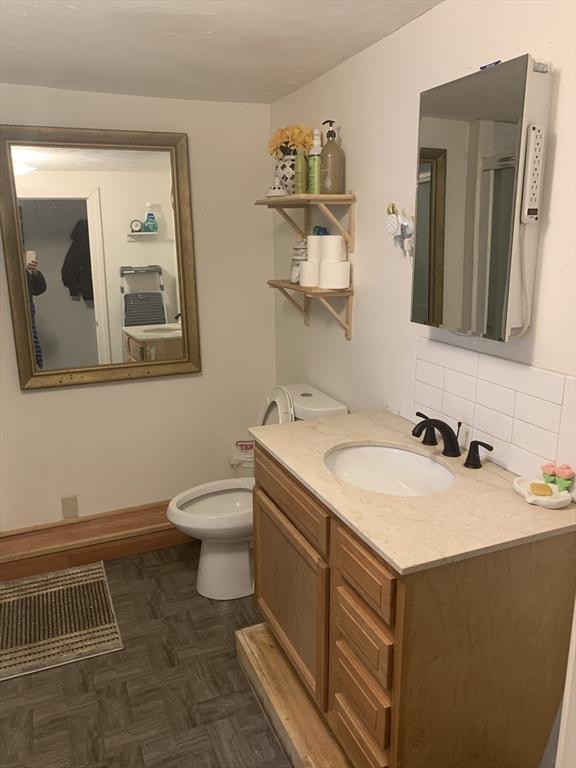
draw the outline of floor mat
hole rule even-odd
[[[0,583],[0,680],[6,679],[122,649],[123,645],[113,607],[103,562],[51,573]]]

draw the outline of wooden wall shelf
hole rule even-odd
[[[265,206],[276,210],[298,234],[301,238],[305,238],[310,232],[310,215],[311,207],[321,211],[324,216],[344,238],[347,244],[349,252],[354,251],[355,209],[356,198],[355,194],[320,195],[306,194],[295,194],[286,196],[261,198],[255,201],[256,205]],[[339,220],[332,212],[328,206],[348,206],[348,228],[343,227]],[[299,208],[304,209],[305,215],[304,227],[297,223],[285,210],[287,208]]]
[[[352,308],[353,292],[352,288],[342,289],[323,289],[316,287],[308,287],[294,284],[287,280],[269,280],[268,285],[279,290],[303,316],[306,325],[310,325],[310,317],[311,299],[317,299],[320,303],[339,324],[344,329],[346,339],[351,341],[352,327]],[[344,319],[326,299],[331,298],[345,297]],[[302,306],[289,292],[301,293],[304,297],[304,302]]]
[[[255,205],[264,206],[277,211],[302,239],[311,233],[311,212],[314,208],[320,211],[327,220],[344,239],[347,246],[348,255],[354,251],[356,194],[351,193],[334,195],[322,194],[298,194],[276,197],[267,197],[256,200]],[[316,299],[343,328],[347,341],[352,339],[352,303],[353,291],[352,284],[349,288],[335,290],[307,287],[291,283],[287,280],[270,280],[267,285],[279,290],[304,317],[305,324],[309,326],[310,318],[311,299]],[[348,206],[348,226],[344,227],[328,206]],[[331,298],[345,297],[345,304],[343,317],[327,300]],[[299,224],[285,209],[299,208],[304,210],[304,225]],[[302,306],[291,293],[301,293],[305,299]]]

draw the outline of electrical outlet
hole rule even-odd
[[[531,124],[528,129],[524,178],[523,200],[521,214],[521,220],[523,224],[538,222],[544,150],[544,138],[542,126]]]
[[[62,516],[65,519],[75,518],[79,517],[78,500],[78,495],[62,496],[61,498]]]

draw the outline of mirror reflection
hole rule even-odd
[[[484,72],[480,72],[422,93],[420,107],[416,234],[412,320],[458,332],[502,340],[505,334],[511,260],[514,211],[526,77],[527,57],[523,56]]]
[[[170,150],[154,150],[12,145],[11,154],[18,208],[36,369],[44,371],[124,363],[176,360],[183,358],[179,277],[173,205],[173,180]]]

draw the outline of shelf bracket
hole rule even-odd
[[[310,301],[306,296],[304,302],[304,307],[301,306],[288,291],[281,287],[277,288],[304,317],[305,323],[307,326],[309,323],[309,319],[310,311],[308,302]]]
[[[278,213],[282,216],[293,229],[297,232],[301,239],[306,239],[306,234],[300,226],[288,214],[283,208],[277,208]]]
[[[323,202],[317,202],[316,205],[322,212],[327,219],[333,224],[345,240],[350,251],[354,251],[354,243],[352,235],[341,225],[339,221],[329,208]]]
[[[306,326],[310,326],[310,317],[311,305],[311,301],[309,296],[305,295],[304,298],[304,321]]]
[[[343,321],[339,314],[324,297],[318,296],[320,302],[345,331],[345,336],[347,340],[351,340],[351,328],[352,306],[352,296],[346,297],[345,318]]]

